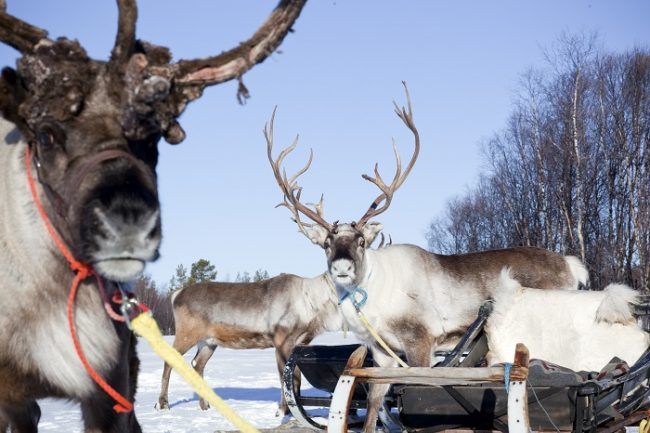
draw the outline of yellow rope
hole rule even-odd
[[[387,344],[375,330],[363,314],[360,309],[356,308],[357,314],[359,318],[370,333],[385,351],[401,366],[405,368],[409,368],[408,364],[401,359]]]
[[[650,424],[648,420],[649,419],[645,419],[641,421],[639,427],[639,433],[648,433],[648,432],[650,428]]]
[[[217,395],[214,392],[194,369],[186,363],[181,355],[170,345],[164,340],[157,324],[149,312],[140,314],[131,321],[132,328],[137,334],[146,339],[154,351],[166,362],[183,377],[184,380],[194,388],[198,395],[205,399],[238,429],[245,433],[260,433],[257,429],[248,422],[242,418]]]
[[[409,368],[408,364],[401,359],[387,344],[376,331],[359,308],[355,304],[355,308],[358,316],[362,323],[377,342],[399,365],[405,368]],[[338,298],[338,294],[335,286],[331,278],[326,271],[323,275],[328,284],[333,292],[336,298]]]

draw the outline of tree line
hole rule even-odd
[[[586,263],[591,275],[591,288],[600,289],[610,282],[624,282],[642,289],[648,289],[650,273],[650,53],[647,48],[637,48],[621,53],[607,53],[597,47],[596,37],[565,37],[547,54],[548,66],[545,70],[530,70],[523,75],[514,107],[505,127],[484,144],[484,157],[488,168],[482,172],[476,185],[467,193],[448,202],[445,213],[431,223],[427,236],[430,249],[446,253],[458,253],[520,245],[537,246],[577,256]]]
[[[209,260],[200,259],[191,264],[189,271],[182,263],[177,266],[174,274],[164,287],[158,287],[150,275],[143,274],[133,282],[133,291],[139,300],[149,307],[163,334],[170,335],[175,333],[171,295],[176,291],[195,283],[217,281],[218,273],[215,266]],[[259,268],[251,274],[246,271],[237,273],[234,282],[242,282],[260,281],[269,278],[268,271]]]

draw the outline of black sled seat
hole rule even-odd
[[[292,415],[304,425],[326,430],[327,426],[317,422],[307,413],[306,408],[329,408],[331,401],[331,395],[335,389],[339,378],[345,369],[349,358],[355,350],[359,348],[359,344],[334,346],[318,345],[311,346],[301,345],[296,346],[285,367],[283,381],[283,392]],[[294,372],[298,368],[307,381],[315,388],[328,394],[324,396],[302,396],[294,383]],[[367,397],[367,388],[360,383],[353,391],[350,409],[365,409]],[[364,362],[363,367],[373,367],[373,360],[369,353]],[[388,396],[387,402],[395,401]],[[395,406],[388,403],[387,407]]]
[[[355,344],[336,346],[323,346],[319,345],[311,346],[300,345],[295,348],[290,359],[287,364],[296,363],[290,367],[297,366],[310,384],[315,388],[328,393],[333,393],[339,377],[344,370],[349,357],[361,345]],[[303,406],[329,406],[329,398],[300,396],[300,401]],[[357,408],[363,408],[367,397],[366,390],[360,385],[354,392],[352,407]],[[369,368],[374,364],[370,355],[365,361],[364,366]]]

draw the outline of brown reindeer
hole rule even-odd
[[[377,343],[360,320],[352,301],[361,289],[367,294],[367,301],[359,308],[392,350],[403,351],[410,366],[429,366],[436,348],[451,337],[461,334],[475,318],[481,305],[492,296],[498,286],[502,269],[509,267],[515,280],[525,286],[546,289],[577,288],[579,283],[587,283],[587,272],[576,257],[566,257],[540,248],[522,247],[455,255],[442,255],[428,252],[418,246],[406,244],[393,244],[377,250],[368,249],[382,228],[381,223],[369,221],[387,210],[392,202],[394,193],[406,180],[419,154],[420,138],[413,119],[410,98],[407,91],[408,109],[395,107],[397,115],[413,134],[415,143],[413,154],[405,170],[402,170],[401,159],[393,142],[397,166],[395,174],[390,184],[385,183],[375,166],[374,177],[363,175],[364,179],[376,185],[381,192],[358,222],[342,224],[327,222],[323,216],[323,198],[313,209],[300,202],[302,189],[297,182],[298,177],[308,170],[312,159],[294,176],[288,177],[281,167],[283,160],[296,146],[297,140],[274,160],[272,155],[274,115],[265,131],[268,158],[277,182],[284,197],[283,205],[289,209],[301,232],[315,244],[324,249],[329,272],[341,299],[349,294],[341,305],[343,317],[352,331],[372,349],[374,359],[379,366],[393,366],[396,362]],[[389,385],[371,386],[364,432],[369,433],[375,430],[378,410]],[[301,214],[312,220],[313,224],[301,222]]]
[[[158,159],[157,144],[161,137],[173,144],[183,141],[184,133],[177,120],[189,102],[199,97],[205,87],[238,78],[277,48],[301,12],[306,0],[283,0],[249,40],[217,56],[171,63],[168,49],[136,39],[136,0],[118,0],[119,16],[115,43],[108,62],[91,59],[77,41],[64,38],[48,39],[47,32],[6,13],[5,1],[0,1],[0,40],[21,52],[15,69],[4,67],[0,79],[0,133],[4,142],[0,148],[0,298],[4,308],[0,323],[0,432],[36,432],[40,411],[35,399],[52,396],[80,401],[86,432],[140,432],[134,413],[114,413],[113,402],[89,377],[76,355],[66,321],[66,299],[74,274],[59,252],[39,216],[26,179],[29,172],[37,179],[35,191],[56,231],[77,260],[91,266],[103,281],[110,298],[117,281],[129,280],[142,271],[145,262],[157,259],[161,235],[160,214],[155,167]],[[108,320],[94,279],[88,278],[81,283],[74,312],[80,343],[91,366],[117,391],[132,401],[135,393],[138,363],[132,335],[125,325]]]
[[[278,372],[281,382],[285,365],[296,344],[307,344],[316,336],[326,331],[336,331],[341,329],[342,321],[333,287],[325,274],[312,278],[305,278],[289,274],[282,274],[266,280],[245,283],[209,282],[194,284],[176,292],[172,296],[176,333],[172,346],[182,354],[194,346],[198,346],[192,365],[201,376],[206,364],[218,346],[234,349],[275,348]],[[168,389],[171,370],[169,365],[165,363],[162,378],[161,391],[157,407],[168,410]],[[289,411],[282,392],[278,413],[285,414]],[[207,402],[200,398],[200,407],[205,411],[209,406]],[[300,386],[300,374],[298,370],[294,381]]]

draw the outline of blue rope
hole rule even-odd
[[[359,309],[364,306],[366,302],[368,297],[368,293],[363,289],[359,287],[356,287],[353,292],[352,301],[354,305],[357,309]],[[361,300],[357,300],[357,293],[361,294]]]
[[[357,309],[359,309],[364,306],[366,302],[368,297],[368,293],[364,289],[359,287],[356,287],[350,290],[346,290],[345,294],[341,297],[339,301],[339,306],[345,299],[349,298]],[[361,294],[361,298],[362,299],[358,300],[357,294]]]
[[[513,365],[512,363],[504,363],[504,386],[506,393],[510,393],[509,392],[510,372]]]
[[[345,294],[339,299],[339,304],[340,306],[345,299],[350,298],[353,304],[357,310],[364,306],[367,300],[368,296],[367,291],[362,288],[358,286],[350,290],[346,290]],[[357,301],[357,294],[361,294],[361,299]],[[368,280],[372,274],[372,269],[367,276]]]

